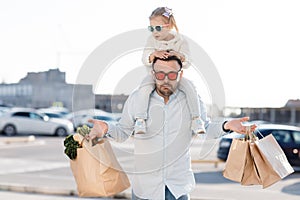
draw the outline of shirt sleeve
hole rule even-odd
[[[205,125],[206,131],[206,136],[205,134],[206,139],[217,139],[229,133],[230,133],[230,131],[228,132],[223,129],[223,125],[226,120],[227,122],[226,118],[222,117],[215,118],[212,120],[208,117],[207,112],[206,106],[202,100],[200,96],[199,97],[200,106],[201,112],[201,118],[203,121]]]
[[[144,65],[150,67],[152,63],[150,62],[149,61],[149,57],[155,50],[154,46],[155,46],[154,42],[155,42],[152,36],[150,36],[147,41],[144,49],[142,57],[142,61]]]
[[[185,58],[185,61],[181,64],[183,64],[183,68],[187,69],[191,64],[190,52],[188,43],[181,35],[181,40],[182,40],[180,45],[179,52],[183,54]]]
[[[123,142],[129,138],[132,134],[134,129],[134,125],[135,121],[134,120],[134,116],[132,112],[133,108],[132,99],[131,95],[130,95],[124,105],[122,115],[118,123],[116,124],[108,123],[108,131],[109,139],[111,139],[117,142]]]

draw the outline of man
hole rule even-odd
[[[189,149],[193,135],[190,129],[191,119],[185,95],[177,87],[181,79],[183,74],[181,61],[174,56],[164,59],[155,58],[153,62],[152,71],[156,86],[150,97],[146,134],[134,134],[134,165],[135,173],[131,179],[131,183],[133,191],[133,199],[189,199],[189,194],[195,186],[195,182],[191,166],[191,157]],[[135,102],[137,98],[137,93],[133,92],[129,97],[125,104],[121,119],[117,125],[108,124],[102,121],[90,120],[90,122],[94,123],[94,127],[89,135],[90,138],[101,137],[105,135],[117,141],[124,141],[132,134],[134,125]],[[245,133],[246,129],[241,123],[250,119],[246,117],[223,122],[209,122],[204,109],[202,109],[202,119],[206,124],[207,132],[207,136],[216,138],[222,136],[224,132],[235,131],[241,133]],[[252,131],[257,127],[253,124],[251,127]],[[203,108],[205,109],[203,102],[199,100]]]

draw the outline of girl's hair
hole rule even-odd
[[[155,9],[151,14],[149,18],[150,20],[155,17],[159,16],[163,17],[164,21],[166,21],[166,22],[170,27],[172,28],[170,29],[175,28],[176,31],[179,32],[178,27],[177,27],[175,19],[172,12],[172,9],[165,7],[159,7]]]

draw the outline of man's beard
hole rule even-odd
[[[158,93],[159,93],[164,96],[167,97],[168,97],[173,94],[174,90],[173,92],[173,88],[172,85],[166,84],[162,84],[164,85],[158,85],[157,88]]]

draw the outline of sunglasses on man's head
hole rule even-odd
[[[178,71],[171,71],[167,73],[163,72],[164,71],[159,71],[157,72],[153,70],[155,77],[158,80],[164,80],[166,76],[167,76],[169,80],[176,80],[178,76],[178,74],[181,70],[181,69]]]
[[[165,27],[169,25],[167,24],[163,25],[153,26],[148,26],[148,30],[151,32],[155,32],[153,31],[156,30],[158,32],[162,31],[163,27]]]

